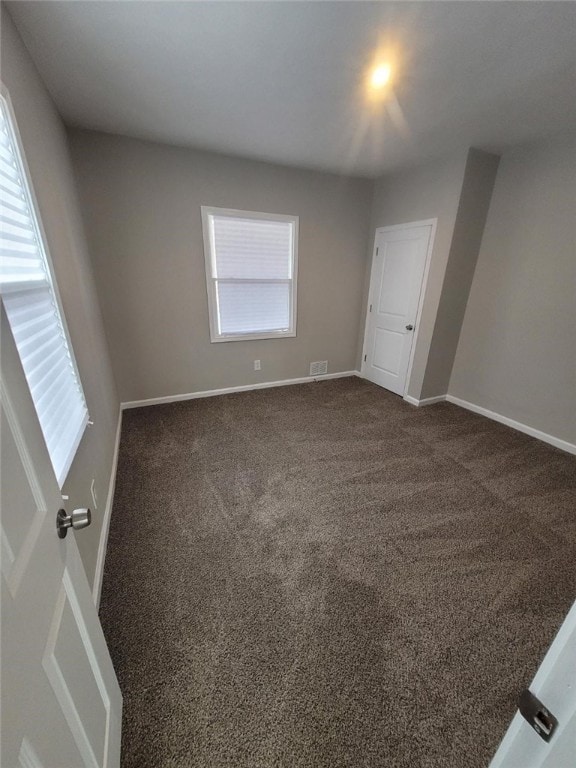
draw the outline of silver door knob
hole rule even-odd
[[[91,521],[91,513],[90,509],[84,508],[80,508],[73,511],[71,515],[68,515],[64,509],[60,509],[57,514],[57,519],[56,524],[58,537],[62,539],[66,537],[69,528],[71,527],[77,530],[84,528],[90,525]]]
[[[407,328],[405,329],[409,331],[413,330],[414,326],[411,324],[409,324],[405,326]]]

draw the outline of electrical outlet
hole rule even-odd
[[[94,508],[96,510],[98,506],[97,501],[97,496],[95,484],[95,479],[92,479],[91,486],[91,494],[93,502]]]
[[[260,371],[261,369],[261,361],[259,360],[254,360],[254,370],[256,371]]]

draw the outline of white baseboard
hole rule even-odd
[[[102,525],[92,593],[94,602],[98,610],[99,607],[101,594],[105,560],[115,487],[117,472],[117,468],[122,420],[122,405],[119,411],[112,464],[111,472]]]
[[[571,454],[576,454],[576,444],[571,443],[512,419],[472,403],[453,396],[449,394],[444,398],[449,402],[508,426],[554,446]]]
[[[445,401],[447,397],[446,395],[442,395],[423,399],[419,400],[411,396],[407,395],[402,398],[407,402],[415,406],[419,407],[433,404]]]
[[[330,379],[334,379],[360,375],[359,371],[348,371],[328,374],[315,377],[311,376],[284,380],[251,384],[225,388],[167,396],[134,401],[130,401],[121,403],[122,410],[153,405],[170,403],[195,399],[217,396],[227,394],[306,383]]]

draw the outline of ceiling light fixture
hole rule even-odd
[[[375,67],[372,71],[370,78],[370,84],[373,89],[378,90],[382,89],[389,83],[392,72],[390,64],[382,64]]]

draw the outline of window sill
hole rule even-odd
[[[296,331],[278,332],[270,332],[247,334],[232,334],[220,336],[211,336],[211,343],[217,343],[256,340],[273,339],[292,338],[296,337]]]

